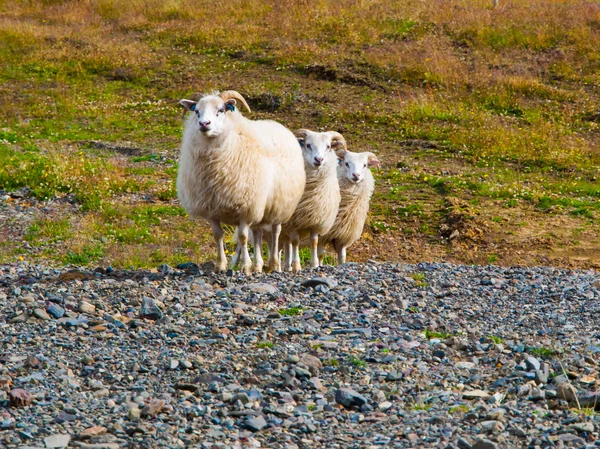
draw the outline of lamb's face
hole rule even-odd
[[[341,150],[337,153],[344,170],[345,176],[349,181],[357,184],[361,182],[365,179],[366,172],[372,167],[379,166],[379,161],[375,155],[371,152],[355,153]]]
[[[320,133],[314,132],[307,132],[305,137],[298,137],[298,140],[302,149],[304,158],[308,166],[318,169],[328,163],[335,163],[334,151],[339,148],[343,147],[342,141],[330,132],[324,132]]]
[[[200,99],[197,103],[191,100],[181,100],[179,103],[195,114],[195,119],[200,133],[207,137],[216,137],[222,134],[225,129],[225,119],[227,112],[235,110],[236,99],[229,99],[225,101],[219,97],[214,95],[209,95]]]

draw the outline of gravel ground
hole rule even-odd
[[[370,263],[329,267],[300,275],[274,274],[250,277],[211,274],[209,266],[159,267],[158,272],[99,270],[95,272],[58,270],[25,264],[0,266],[0,448],[79,448],[319,448],[544,448],[599,447],[600,401],[596,401],[600,352],[600,277],[598,273],[544,268],[469,267],[444,264],[399,265]]]

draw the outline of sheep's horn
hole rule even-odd
[[[225,101],[231,98],[233,98],[240,101],[245,107],[248,111],[248,112],[252,112],[249,106],[246,101],[241,94],[236,91],[232,90],[228,90],[220,93],[219,96],[221,98]]]
[[[327,133],[331,136],[332,140],[332,141],[336,140],[341,142],[343,146],[344,150],[347,150],[347,145],[344,137],[339,133],[334,131],[330,131]]]
[[[299,129],[294,131],[294,134],[297,138],[301,138],[305,139],[309,131],[308,129]]]

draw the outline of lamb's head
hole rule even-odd
[[[294,133],[300,144],[307,165],[317,169],[330,161],[335,164],[335,157],[334,152],[340,150],[346,150],[346,142],[344,138],[340,133],[332,131],[324,132],[314,132],[307,129],[297,129]]]
[[[346,179],[354,183],[359,183],[364,180],[366,172],[371,167],[378,167],[380,163],[376,156],[370,152],[356,153],[343,150],[341,150],[336,153],[343,167]]]
[[[215,137],[221,135],[225,129],[226,118],[228,113],[235,113],[237,100],[241,102],[250,113],[250,108],[242,95],[235,91],[234,90],[224,91],[218,94],[212,94],[203,96],[197,101],[185,99],[180,101],[180,105],[195,114],[195,118],[200,133],[207,137]]]

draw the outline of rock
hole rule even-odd
[[[353,406],[361,407],[363,404],[367,404],[367,399],[352,389],[348,388],[343,388],[335,391],[335,401],[339,404],[347,408],[351,408]]]
[[[33,311],[33,315],[37,318],[43,320],[49,320],[51,319],[47,312],[43,309],[39,308],[35,308]]]
[[[498,433],[503,431],[505,427],[500,421],[492,420],[488,420],[490,421],[485,421],[481,423],[482,428],[486,431],[490,433]]]
[[[540,370],[541,366],[539,361],[534,357],[530,356],[528,356],[525,361],[529,369],[533,371]]]
[[[472,449],[472,445],[466,440],[463,438],[459,438],[457,441],[457,447],[460,449]]]
[[[46,448],[64,448],[68,446],[71,439],[70,435],[66,434],[55,434],[44,438],[44,441]]]
[[[258,415],[260,416],[248,417],[245,421],[245,426],[249,429],[255,432],[256,432],[260,431],[267,426],[267,423],[263,416]]]
[[[558,385],[556,390],[558,398],[563,399],[567,401],[572,401],[577,395],[577,391],[573,385],[569,383],[565,382]]]
[[[253,284],[248,284],[244,286],[245,288],[254,293],[263,294],[274,294],[278,292],[278,288],[273,285],[265,283],[251,283]]]
[[[494,443],[486,439],[479,439],[475,441],[476,442],[472,445],[472,449],[498,449],[498,446]]]
[[[485,400],[490,398],[490,394],[488,392],[481,390],[470,390],[472,391],[467,391],[463,392],[463,398],[466,399],[476,399],[480,398]]]
[[[62,318],[63,317],[65,313],[65,309],[57,304],[52,303],[47,305],[46,309],[47,313],[56,319]]]
[[[78,311],[82,313],[91,314],[95,312],[96,308],[94,305],[86,301],[81,300],[83,301],[79,301],[78,306]]]
[[[309,354],[302,354],[299,359],[299,362],[307,366],[307,367],[317,369],[317,370],[322,369],[323,365],[320,359],[319,358]]]
[[[172,359],[170,363],[170,369],[172,370],[176,370],[179,366],[180,362],[178,360]]]
[[[30,393],[23,389],[14,389],[10,391],[10,406],[15,407],[24,407],[30,405],[34,397]]]
[[[154,300],[148,297],[144,297],[142,301],[141,307],[139,313],[139,317],[155,321],[160,319],[163,315],[161,311],[156,304]]]
[[[95,426],[84,429],[79,435],[79,439],[86,439],[94,437],[105,434],[107,431],[106,427],[100,426]]]
[[[166,402],[164,400],[156,399],[151,399],[149,403],[145,405],[141,411],[141,417],[152,417],[158,414],[162,409],[165,405]]]
[[[385,402],[381,402],[378,406],[378,409],[383,412],[385,412],[390,409],[393,405],[392,403],[388,401],[383,401]]]
[[[570,426],[570,428],[580,433],[584,433],[585,432],[589,433],[594,432],[594,424],[590,422],[584,422],[582,423],[577,423]]]
[[[328,277],[317,277],[301,282],[301,285],[304,287],[315,288],[320,285],[324,285],[330,289],[336,288],[338,284],[336,280]]]

